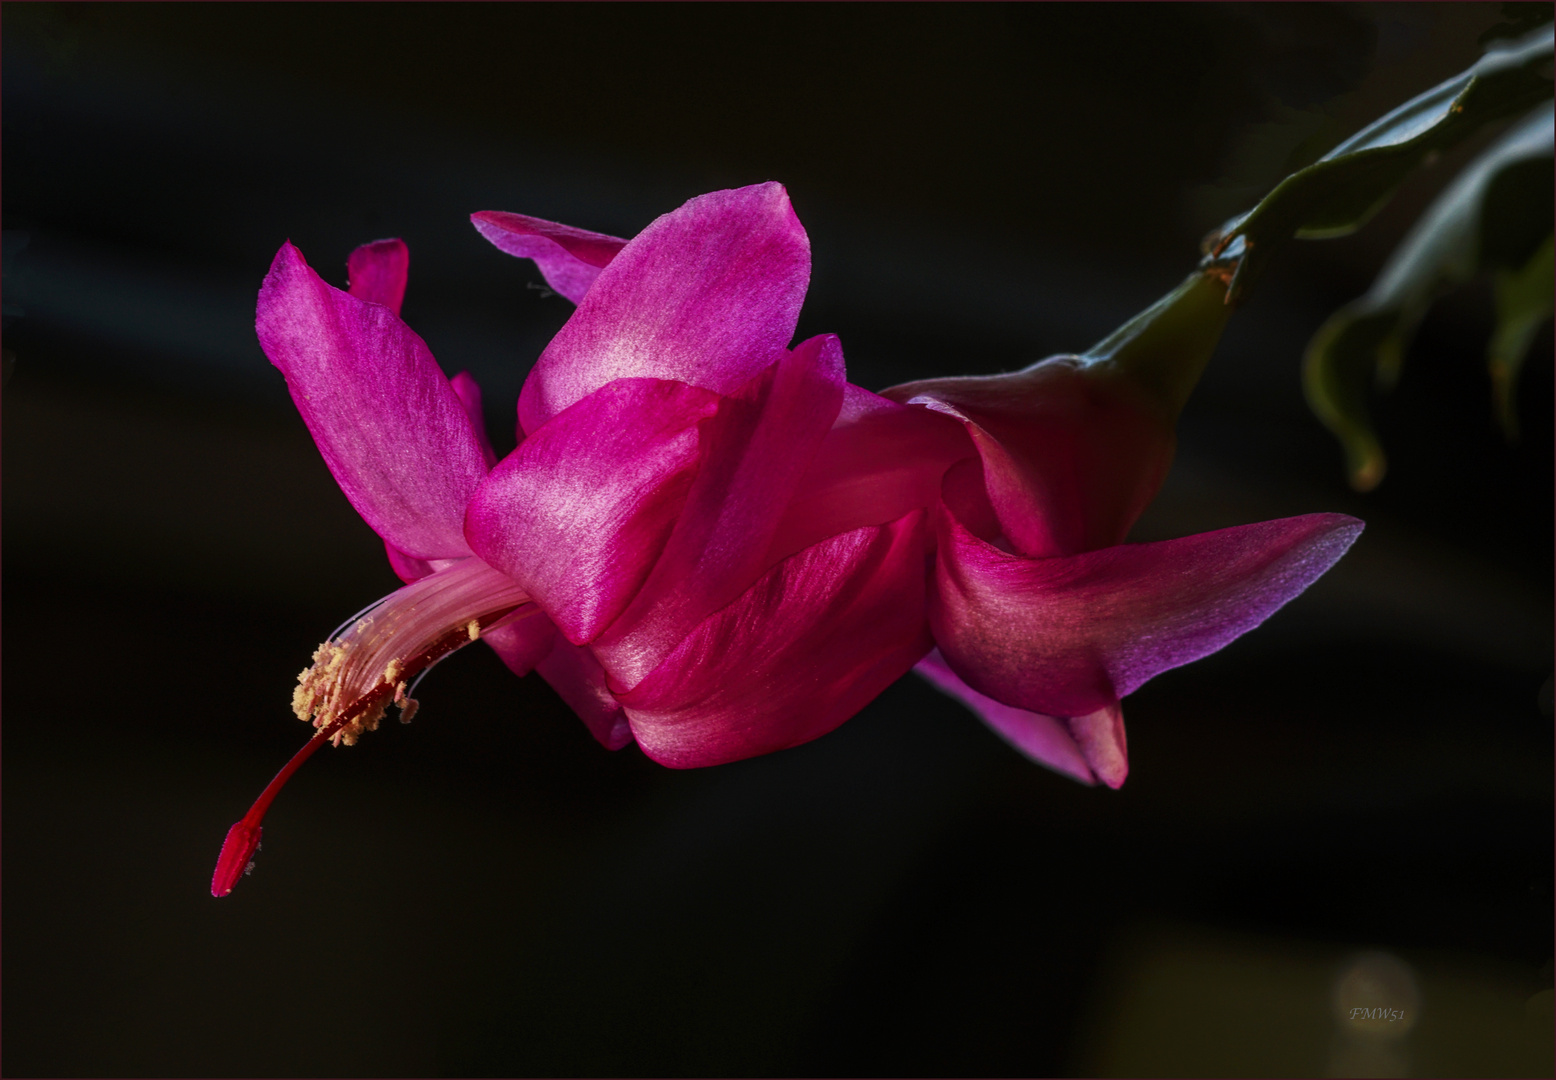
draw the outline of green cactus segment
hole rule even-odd
[[[1317,162],[1289,176],[1251,210],[1227,222],[1215,235],[1204,265],[1209,269],[1235,240],[1246,245],[1230,284],[1230,302],[1237,302],[1279,249],[1293,237],[1315,239],[1344,235],[1360,227],[1387,202],[1401,182],[1430,155],[1455,144],[1489,122],[1517,115],[1551,96],[1552,25],[1545,25],[1514,42],[1498,42],[1470,69],[1409,101],[1337,146]]]
[[[1553,239],[1549,234],[1524,267],[1515,270],[1497,269],[1494,285],[1496,326],[1488,347],[1488,365],[1492,383],[1494,403],[1501,426],[1509,440],[1517,437],[1519,428],[1516,406],[1516,392],[1518,377],[1535,335],[1546,320],[1552,318],[1556,282],[1553,278]]]
[[[1504,426],[1512,416],[1512,387],[1525,350],[1551,309],[1550,243],[1528,255],[1529,240],[1514,244],[1515,230],[1503,226],[1510,219],[1550,236],[1550,162],[1556,143],[1552,106],[1548,102],[1509,129],[1463,172],[1428,209],[1392,255],[1367,293],[1331,316],[1308,345],[1303,378],[1310,406],[1345,446],[1352,485],[1366,491],[1382,479],[1386,461],[1368,417],[1367,402],[1373,386],[1389,390],[1398,379],[1407,347],[1437,292],[1464,282],[1486,267],[1497,271],[1498,327],[1491,346],[1490,364]],[[1501,265],[1511,256],[1518,260],[1512,268]]]
[[[1308,349],[1303,368],[1304,391],[1312,411],[1337,436],[1345,452],[1350,483],[1359,491],[1367,491],[1377,486],[1386,472],[1386,459],[1366,406],[1379,374],[1379,355],[1402,350],[1400,321],[1393,312],[1364,312],[1354,303],[1334,314],[1318,331]]]

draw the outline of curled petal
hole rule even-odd
[[[537,666],[536,670],[584,722],[598,742],[610,750],[620,749],[632,741],[633,737],[625,712],[607,688],[605,673],[588,649],[571,644],[558,635],[551,651]]]
[[[672,767],[701,767],[760,755],[809,741],[838,727],[908,669],[931,647],[924,618],[925,511],[916,511],[886,526],[862,528],[827,540],[780,563],[737,600],[699,625],[660,666],[626,693],[616,692],[639,742],[650,757]]]
[[[487,472],[485,456],[463,405],[422,340],[385,306],[353,297],[324,283],[289,242],[280,249],[259,294],[256,328],[265,355],[284,373],[291,395],[333,475],[352,504],[372,528],[401,552],[421,560],[469,555],[462,530],[465,504]]]
[[[631,686],[659,664],[699,622],[737,597],[774,564],[766,560],[782,515],[841,407],[845,382],[841,347],[831,335],[809,339],[736,392],[721,399],[717,413],[704,423],[698,472],[665,549],[631,606],[595,643],[595,651],[617,685]]]
[[[1009,744],[1033,761],[1089,785],[1096,783],[1096,778],[1065,720],[1003,704],[971,688],[947,666],[938,650],[934,650],[914,667],[915,671],[945,694],[963,703]]]
[[[1083,717],[1109,707],[1157,674],[1214,652],[1262,622],[1305,589],[1340,558],[1363,528],[1361,522],[1340,514],[1315,514],[1232,528],[1165,542],[1118,546],[1062,558],[1033,559],[1007,553],[973,535],[949,508],[938,514],[938,558],[929,614],[937,643],[951,668],[974,689],[1003,703],[1058,717]],[[953,470],[947,489],[962,481]]]
[[[1088,366],[1078,357],[1055,357],[1010,375],[936,379],[906,384],[882,392],[887,398],[939,411],[962,422],[981,456],[987,493],[1004,535],[1016,551],[1031,556],[1065,555],[1118,544],[1160,486],[1169,468],[1176,441],[1170,419],[1138,388],[1109,368]]]
[[[575,645],[591,641],[625,609],[656,563],[686,502],[700,457],[701,423],[714,415],[720,404],[719,395],[676,382],[625,378],[600,388],[533,433],[492,472],[469,503],[466,525],[470,544],[488,562],[522,583]]]
[[[376,241],[357,247],[348,258],[349,295],[386,307],[397,316],[400,312],[408,280],[408,249],[402,240],[396,238]]]
[[[518,214],[492,211],[474,213],[470,219],[481,235],[505,253],[534,261],[550,287],[575,304],[580,303],[600,272],[628,242],[622,239]]]
[[[810,271],[809,242],[781,185],[769,184],[707,194],[656,220],[622,249],[579,302],[579,307],[542,354],[520,394],[519,417],[525,432],[531,433],[556,414],[613,379],[635,377],[671,379],[723,393],[732,393],[775,361],[792,338]]]

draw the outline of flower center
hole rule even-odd
[[[396,591],[346,624],[315,650],[312,666],[300,674],[293,699],[294,713],[315,726],[316,734],[271,781],[243,819],[230,828],[212,880],[212,896],[225,896],[252,866],[262,830],[260,823],[278,791],[324,741],[351,746],[363,732],[375,730],[389,704],[399,705],[402,723],[410,720],[418,705],[409,695],[421,675],[446,656],[500,625],[539,614],[528,595],[510,578],[473,557],[466,558]]]

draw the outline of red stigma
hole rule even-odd
[[[312,737],[275,776],[242,819],[230,828],[222,847],[212,879],[212,896],[220,898],[229,894],[243,875],[250,869],[262,835],[261,821],[276,796],[291,776],[332,734],[333,725]]]
[[[495,611],[458,623],[435,637],[400,666],[397,660],[393,678],[381,677],[354,701],[317,730],[313,736],[273,778],[241,820],[230,828],[221,850],[212,880],[212,895],[219,898],[229,894],[241,878],[250,868],[262,834],[261,822],[278,793],[300,766],[322,745],[365,716],[370,717],[374,725],[386,706],[396,701],[414,708],[415,702],[401,696],[406,684],[396,680],[400,675],[413,676],[424,671],[443,657],[479,638],[479,630],[496,625],[522,605],[506,602]]]
[[[234,824],[230,829],[224,842],[212,880],[212,897],[221,897],[230,893],[239,879],[252,865],[252,858],[260,843],[262,828],[256,825],[250,825],[246,819]]]

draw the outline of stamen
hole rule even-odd
[[[374,601],[364,607],[355,614],[342,622],[328,636],[326,640],[332,640],[338,637],[341,632],[361,618],[381,606],[396,594],[390,594]]]
[[[539,612],[514,581],[475,558],[468,558],[401,589],[361,612],[348,631],[334,635],[314,652],[314,664],[300,675],[292,706],[300,719],[311,719],[317,731],[266,787],[245,816],[228,831],[212,880],[212,896],[226,896],[249,869],[260,843],[262,818],[285,783],[324,742],[352,745],[363,731],[375,730],[389,704],[400,707],[402,722],[408,722],[419,704],[409,693],[431,667],[456,650],[478,639],[483,632]],[[406,676],[416,676],[407,692]]]

